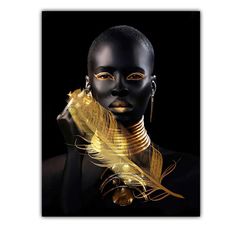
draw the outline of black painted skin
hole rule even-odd
[[[99,188],[101,181],[100,177],[105,169],[96,166],[91,162],[91,158],[87,155],[83,155],[76,149],[69,146],[67,154],[52,158],[43,162],[42,199],[42,216],[146,216],[199,216],[199,161],[191,157],[177,153],[168,151],[162,151],[165,169],[173,160],[177,160],[181,158],[182,162],[175,171],[173,176],[168,176],[166,180],[167,187],[176,192],[184,195],[185,199],[179,199],[172,197],[157,203],[155,202],[144,203],[141,201],[134,201],[131,206],[121,207],[113,204],[111,195],[102,200]],[[118,37],[120,38],[107,39],[99,44],[96,49],[92,54],[88,64],[88,77],[93,97],[104,107],[112,111],[118,121],[126,125],[133,124],[141,118],[145,111],[152,92],[155,91],[155,86],[151,82],[156,80],[152,75],[153,69],[154,55],[142,41],[131,41]],[[73,145],[75,136],[79,132],[67,110],[58,116],[57,121],[67,143]],[[132,111],[121,113],[114,112],[109,106],[116,100],[121,100],[132,105]],[[112,75],[114,79],[100,80],[93,76],[101,72],[108,72]],[[128,75],[134,72],[140,72],[144,74],[144,79],[138,80],[131,80],[127,79]]]
[[[89,72],[89,78],[94,98],[104,107],[112,111],[118,121],[128,124],[136,122],[144,115],[153,89],[155,88],[152,84],[155,79],[152,75],[154,56],[150,50],[143,44],[137,41],[133,42],[121,39],[113,40],[115,39],[101,43],[94,54],[92,62],[89,66],[88,70]],[[132,111],[121,113],[114,112],[109,106],[113,102],[117,100],[121,100],[127,102],[133,106]],[[114,76],[114,80],[109,79],[105,80],[99,80],[94,75],[101,72],[108,72]],[[128,80],[127,76],[135,72],[140,72],[144,74],[144,78],[140,80]]]

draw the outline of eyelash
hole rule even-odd
[[[144,79],[144,74],[137,72],[133,73],[130,73],[132,74],[128,75],[126,79],[129,80],[140,80]],[[132,77],[133,75],[133,79]]]
[[[115,80],[115,77],[111,74],[107,72],[101,72],[97,74],[94,74],[95,77],[99,80]],[[144,79],[144,74],[137,72],[129,74],[126,78],[128,80],[140,80]]]
[[[115,80],[115,77],[109,73],[107,72],[103,72],[93,75],[99,80]]]

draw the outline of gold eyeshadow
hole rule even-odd
[[[102,80],[115,80],[115,79],[114,75],[111,74],[107,72],[101,72],[97,74],[95,74],[93,75],[97,78],[95,79]]]
[[[128,80],[140,80],[144,79],[144,74],[139,72],[135,72],[130,74],[125,78]]]
[[[95,79],[102,80],[115,80],[115,76],[111,74],[108,72],[101,72],[93,75],[97,78]],[[126,77],[126,80],[140,80],[144,79],[144,74],[139,72],[134,72],[130,74]]]

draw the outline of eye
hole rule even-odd
[[[144,74],[143,73],[135,72],[130,74],[129,74],[126,79],[129,80],[140,80],[144,79]]]
[[[115,79],[113,75],[107,72],[99,72],[101,73],[95,74],[93,75],[99,80],[115,80]]]

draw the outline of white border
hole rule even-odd
[[[82,4],[75,0],[50,0],[35,1],[29,0],[5,0],[0,2],[0,88],[1,94],[0,135],[1,139],[0,146],[1,151],[0,162],[0,209],[1,215],[0,224],[68,224],[88,223],[87,222],[107,224],[120,224],[125,222],[137,224],[146,223],[153,223],[182,225],[187,224],[235,224],[235,204],[236,199],[235,164],[236,153],[235,143],[236,123],[235,94],[236,74],[235,59],[236,49],[235,8],[233,2],[229,0],[221,1],[186,1],[176,1],[172,0],[154,1],[145,0],[141,2],[135,1],[129,3],[125,0],[113,1],[93,1],[88,0]],[[201,127],[202,205],[200,218],[121,218],[117,219],[111,218],[100,219],[74,218],[41,218],[41,209],[40,177],[41,141],[40,103],[41,73],[41,10],[61,10],[102,9],[112,10],[121,9],[128,9],[168,10],[201,10]]]

